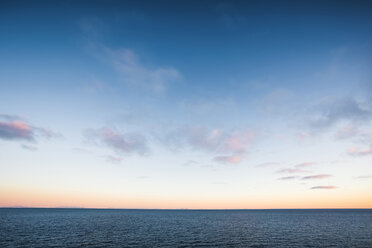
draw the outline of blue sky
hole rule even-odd
[[[366,1],[231,1],[142,1],[138,2],[112,1],[3,1],[0,6],[0,147],[0,193],[2,206],[62,206],[160,208],[228,208],[371,207],[372,162],[372,86],[371,69],[372,28],[371,5]]]

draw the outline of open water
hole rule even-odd
[[[2,208],[0,212],[0,247],[286,247],[359,247],[372,248],[372,210],[157,210],[69,209],[34,209],[30,208],[16,209]]]

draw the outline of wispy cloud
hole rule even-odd
[[[0,114],[0,118],[1,120],[12,121],[17,121],[24,120],[24,118],[20,116],[16,115],[2,114]]]
[[[346,125],[348,126],[344,126],[340,128],[339,128],[335,135],[335,138],[339,140],[347,139],[355,137],[358,133],[358,131],[356,127],[352,125]]]
[[[364,176],[358,176],[354,178],[356,179],[367,179],[372,178],[372,175],[362,175]]]
[[[256,136],[254,132],[245,130],[238,130],[230,132],[217,129],[209,129],[199,126],[191,126],[187,127],[180,128],[170,133],[165,139],[165,143],[173,149],[181,148],[186,146],[198,150],[203,150],[212,152],[223,153],[242,153],[246,152],[247,148],[252,142],[255,136]]]
[[[322,179],[331,177],[331,175],[327,174],[317,174],[319,175],[314,175],[302,177],[302,180],[309,180],[318,179]]]
[[[303,163],[302,163],[295,165],[295,167],[300,168],[305,168],[313,166],[315,163],[316,162],[305,162]]]
[[[350,140],[356,143],[364,144],[372,142],[372,130],[370,129],[370,125],[368,122],[364,124],[366,125],[361,124],[357,125],[358,124],[349,124],[338,129],[336,133],[335,134],[335,139],[338,140]]]
[[[277,173],[292,173],[290,174],[295,173],[305,173],[310,171],[299,168],[283,168],[279,170],[278,169]]]
[[[59,136],[51,130],[45,128],[34,126],[25,121],[20,119],[21,118],[17,116],[7,115],[0,115],[0,139],[9,140],[19,140],[35,142],[37,137],[49,138]]]
[[[31,151],[37,151],[38,149],[36,146],[23,144],[20,146],[24,149]]]
[[[159,93],[164,92],[166,89],[168,84],[172,82],[181,78],[181,73],[176,69],[172,67],[153,67],[147,66],[141,62],[137,54],[133,51],[129,49],[124,49],[114,50],[105,46],[102,46],[102,49],[106,57],[112,65],[121,76],[121,79],[127,84],[141,88],[145,90],[150,90],[154,92]]]
[[[356,147],[350,148],[347,152],[348,154],[352,156],[359,157],[363,156],[372,155],[372,145],[370,145],[370,147],[366,149],[361,149]]]
[[[215,156],[213,160],[220,163],[229,164],[236,164],[242,162],[245,158],[245,156],[241,155],[233,155],[229,156]]]
[[[292,180],[298,178],[298,176],[285,176],[287,177],[281,177],[277,179],[279,180]]]
[[[336,186],[328,185],[326,186],[314,186],[309,189],[311,189],[315,190],[316,189],[333,189],[338,188]]]
[[[322,129],[327,128],[341,121],[362,122],[367,121],[372,119],[372,113],[371,104],[367,101],[361,101],[354,98],[348,97],[336,99],[326,99],[317,106],[318,114],[308,121],[312,128],[318,129]],[[350,133],[352,130],[344,130],[342,135],[342,130],[339,136],[341,137],[345,135],[345,131]]]
[[[317,163],[314,162],[304,162],[302,163],[297,164],[292,167],[288,167],[284,168],[281,169],[276,171],[278,173],[286,173],[290,174],[299,173],[305,173],[312,172],[306,168],[312,167],[312,166]]]
[[[126,154],[136,153],[142,155],[146,154],[149,150],[146,138],[142,134],[133,132],[129,133],[122,133],[112,128],[106,127],[98,129],[88,129],[84,131],[85,136],[88,140],[93,142],[97,142],[106,146],[112,149],[117,153]]]
[[[151,91],[157,93],[161,93],[165,91],[170,83],[171,83],[183,77],[180,72],[171,66],[160,66],[145,62],[140,59],[138,54],[133,50],[127,47],[117,48],[113,48],[106,45],[102,42],[102,38],[110,28],[98,18],[83,18],[78,23],[86,42],[86,47],[89,53],[96,57],[103,62],[107,64],[118,73],[119,78],[123,83],[141,89]],[[125,15],[127,17],[138,20],[138,15],[129,17],[126,13]],[[127,22],[130,19],[126,19]]]
[[[107,155],[108,156],[104,156],[105,160],[110,163],[116,164],[120,164],[122,162],[123,158],[117,156]]]

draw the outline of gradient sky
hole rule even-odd
[[[372,208],[372,5],[369,1],[81,1],[0,1],[0,206],[132,208]]]

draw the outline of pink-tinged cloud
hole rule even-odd
[[[303,162],[305,163],[301,163],[294,166],[298,168],[310,167],[314,165],[316,163],[312,162]]]
[[[278,170],[277,173],[302,173],[309,172],[308,170],[304,170],[299,168],[285,168]]]
[[[232,155],[230,156],[217,156],[212,160],[215,160],[217,162],[227,164],[236,164],[242,162],[245,158],[245,156],[241,155]]]
[[[349,125],[344,127],[343,127],[338,130],[335,135],[335,138],[340,140],[345,139],[351,138],[356,136],[358,133],[358,131],[356,127]]]
[[[26,140],[30,141],[34,140],[34,132],[31,127],[31,126],[26,123],[22,121],[12,121],[8,122],[0,122],[0,138],[10,140]]]
[[[37,137],[50,138],[58,135],[48,129],[31,125],[18,116],[0,114],[0,139],[9,140],[19,140],[30,141],[35,142]]]
[[[331,175],[327,174],[318,174],[320,175],[315,175],[302,177],[302,180],[309,180],[318,179],[322,179],[331,177]]]
[[[251,144],[255,136],[255,132],[243,130],[238,130],[231,132],[225,131],[218,129],[209,129],[199,126],[192,126],[188,127],[180,128],[174,131],[165,139],[166,143],[172,147],[178,148],[187,146],[193,149],[200,150],[204,150],[212,152],[221,153],[244,153],[249,145]]]
[[[288,176],[286,177],[281,177],[277,179],[279,180],[290,180],[298,178],[298,176]]]
[[[352,156],[358,157],[363,156],[372,155],[372,145],[370,145],[370,147],[366,149],[362,149],[355,147],[352,148],[347,151],[348,154]]]
[[[314,186],[309,189],[334,189],[338,187],[330,185],[329,185],[327,186]]]
[[[138,133],[122,133],[118,131],[108,127],[104,127],[96,130],[94,129],[89,129],[85,131],[85,135],[90,141],[97,142],[106,146],[112,149],[116,152],[129,154],[130,153],[137,153],[141,155],[147,154],[148,150],[146,138],[142,135]]]
[[[251,131],[245,131],[240,132],[235,132],[227,135],[226,142],[225,140],[223,146],[222,144],[222,149],[232,152],[244,152],[249,144],[250,144],[255,136],[255,135],[256,134]]]

